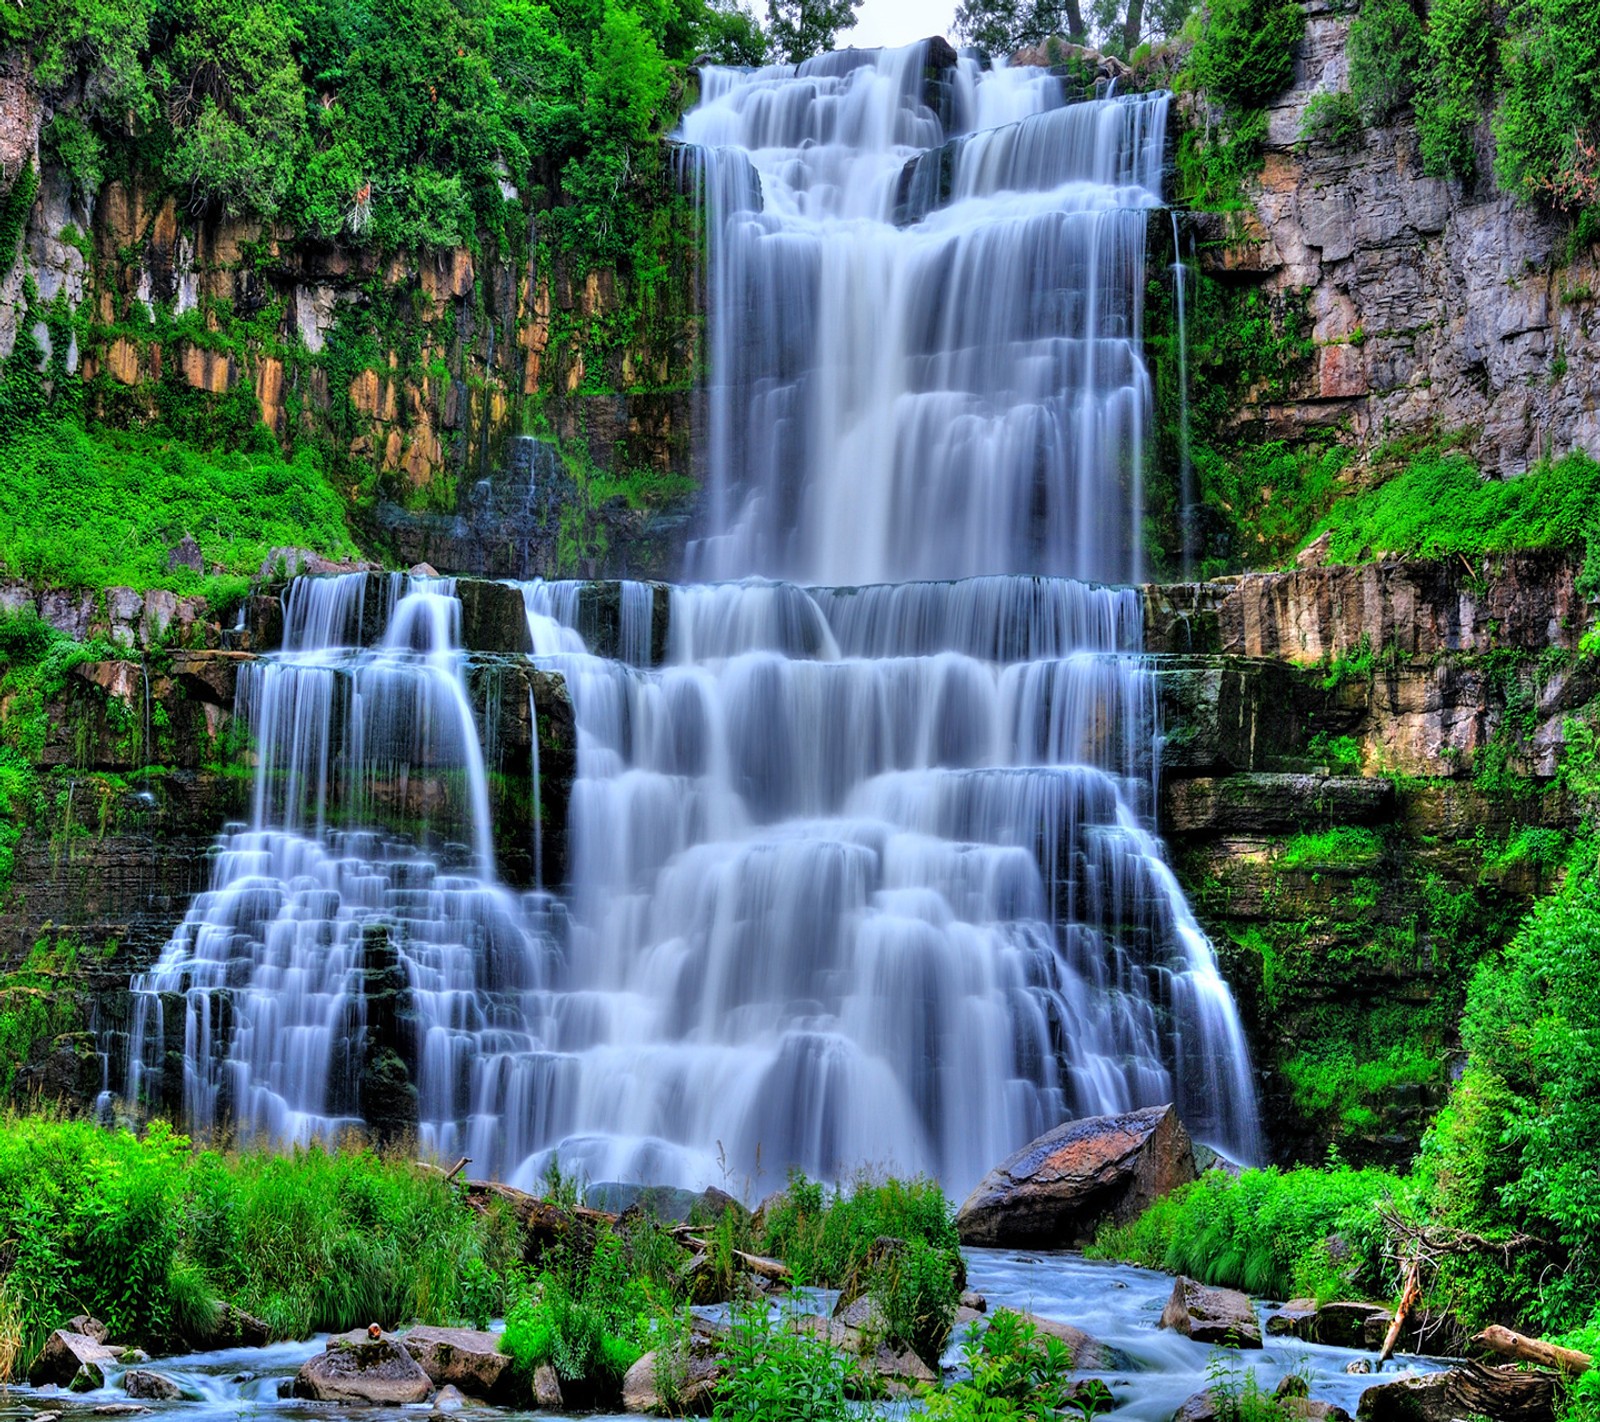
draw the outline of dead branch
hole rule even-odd
[[[1572,1376],[1583,1375],[1595,1366],[1591,1355],[1523,1335],[1499,1325],[1492,1325],[1472,1337],[1471,1341],[1501,1356],[1558,1370]]]

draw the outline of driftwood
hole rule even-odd
[[[1420,1279],[1421,1261],[1420,1256],[1414,1256],[1409,1264],[1402,1294],[1385,1337],[1379,1356],[1379,1367],[1390,1358],[1396,1348],[1409,1315],[1419,1299],[1421,1292]]]
[[[1472,1337],[1472,1342],[1496,1354],[1516,1360],[1554,1369],[1571,1376],[1578,1376],[1591,1370],[1595,1366],[1591,1355],[1523,1335],[1499,1325],[1492,1325]]]
[[[1554,1411],[1556,1382],[1552,1374],[1527,1371],[1515,1366],[1490,1367],[1469,1362],[1449,1370],[1446,1393],[1456,1408],[1452,1416],[1476,1416],[1494,1418],[1498,1422],[1550,1422]]]
[[[419,1160],[415,1162],[417,1168],[427,1173],[440,1175],[447,1184],[452,1181],[471,1163],[469,1157],[462,1157],[447,1171],[433,1162]]]

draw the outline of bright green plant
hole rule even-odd
[[[1071,1374],[1075,1363],[1070,1347],[1058,1337],[1040,1333],[1032,1320],[1011,1310],[998,1309],[982,1324],[972,1325],[962,1346],[968,1376],[927,1394],[926,1413],[935,1422],[1021,1422],[1025,1419],[1049,1419],[1072,1415],[1088,1418],[1110,1407],[1111,1399],[1102,1384],[1074,1385]]]
[[[1359,143],[1363,130],[1362,113],[1350,92],[1323,90],[1312,96],[1303,112],[1300,133],[1301,138],[1340,148],[1352,147]]]
[[[1488,112],[1495,67],[1494,28],[1487,0],[1432,0],[1425,39],[1427,66],[1415,102],[1419,145],[1425,172],[1436,177],[1468,177],[1474,169],[1474,133],[1479,120]]]
[[[780,1312],[775,1316],[764,1301],[735,1307],[731,1329],[722,1347],[727,1373],[718,1389],[714,1415],[718,1422],[848,1422],[866,1416],[866,1408],[851,1400],[865,1389],[857,1362],[825,1340],[792,1327],[792,1320]]]
[[[1346,49],[1350,91],[1364,119],[1371,124],[1384,123],[1412,99],[1424,59],[1423,27],[1409,0],[1370,0],[1351,23]]]
[[[1224,106],[1240,113],[1264,107],[1290,84],[1293,74],[1293,51],[1304,30],[1304,11],[1292,0],[1208,0],[1203,25],[1187,66],[1194,83]]]

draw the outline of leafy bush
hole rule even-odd
[[[1415,103],[1419,145],[1425,172],[1434,177],[1470,177],[1474,167],[1474,128],[1488,110],[1494,74],[1494,32],[1488,0],[1432,0],[1425,40],[1427,67]]]
[[[936,1183],[923,1179],[876,1184],[859,1177],[850,1193],[829,1191],[797,1174],[765,1219],[763,1247],[787,1261],[798,1280],[811,1285],[871,1293],[885,1315],[891,1336],[928,1358],[937,1357],[949,1329],[959,1295],[960,1257],[952,1207]]]
[[[1536,196],[1573,211],[1600,205],[1600,29],[1592,6],[1581,0],[1522,0],[1511,8],[1509,41],[1502,47],[1503,83],[1494,121],[1496,177],[1504,188],[1523,197]]]
[[[1216,101],[1238,113],[1262,108],[1288,86],[1293,76],[1293,51],[1304,30],[1304,12],[1295,0],[1208,0],[1203,24],[1189,61],[1191,79]]]
[[[1302,139],[1313,140],[1334,147],[1351,147],[1359,142],[1363,129],[1362,114],[1352,95],[1345,91],[1320,91],[1308,101],[1302,116],[1300,135]]]
[[[1087,1406],[1072,1383],[1074,1360],[1068,1344],[1052,1336],[1040,1334],[1032,1321],[1010,1310],[998,1309],[983,1326],[973,1325],[963,1344],[963,1357],[969,1376],[929,1394],[925,1410],[933,1422],[983,1422],[997,1418],[1050,1418],[1062,1415],[1069,1407],[1086,1418],[1101,1410],[1099,1396],[1089,1392]],[[1111,1398],[1104,1396],[1107,1411]]]
[[[1423,453],[1402,472],[1373,490],[1339,500],[1307,541],[1331,532],[1329,562],[1354,563],[1388,555],[1434,557],[1461,554],[1470,556],[1539,548],[1581,548],[1600,530],[1600,463],[1578,451],[1557,461],[1542,463],[1518,478],[1503,480],[1480,476],[1469,460],[1457,454]]]
[[[864,1389],[857,1364],[825,1339],[796,1330],[781,1313],[776,1319],[763,1301],[737,1307],[722,1351],[728,1373],[718,1390],[714,1415],[718,1422],[845,1422],[865,1415],[865,1409],[849,1400]]]
[[[1309,1296],[1328,1298],[1353,1290],[1371,1294],[1385,1290],[1380,1206],[1408,1189],[1400,1178],[1379,1170],[1246,1169],[1237,1179],[1217,1170],[1159,1200],[1133,1223],[1102,1230],[1087,1253],[1092,1257],[1118,1258],[1271,1297]]]
[[[1378,0],[1365,6],[1351,24],[1346,50],[1350,91],[1363,118],[1370,124],[1384,123],[1413,98],[1424,58],[1423,27],[1409,0]]]
[[[234,575],[253,575],[273,546],[309,546],[335,557],[353,551],[339,495],[326,480],[315,452],[305,448],[288,462],[277,454],[205,453],[152,436],[85,429],[70,421],[34,425],[8,443],[7,479],[0,486],[0,571],[44,583],[98,589],[109,585],[201,591],[206,581],[188,568],[168,569],[168,550],[187,533],[197,540],[207,561]]]
[[[1341,826],[1326,830],[1301,833],[1288,840],[1277,860],[1278,867],[1288,870],[1328,868],[1345,869],[1373,867],[1383,854],[1383,841],[1376,831],[1364,827]]]

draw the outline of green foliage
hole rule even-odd
[[[1374,489],[1339,500],[1311,536],[1332,533],[1329,562],[1355,563],[1385,556],[1478,556],[1524,549],[1582,547],[1600,528],[1600,463],[1580,452],[1538,465],[1520,477],[1504,480],[1481,476],[1462,455],[1423,452],[1404,471]]]
[[[333,557],[353,551],[340,498],[324,478],[315,452],[305,448],[290,461],[277,454],[207,454],[153,436],[100,430],[91,434],[71,421],[33,425],[8,445],[8,477],[0,487],[0,568],[10,575],[67,587],[168,587],[191,593],[214,585],[191,570],[167,568],[168,550],[188,533],[199,543],[207,562],[232,575],[254,574],[273,546],[311,546]]]
[[[763,1300],[735,1307],[730,1331],[722,1348],[727,1374],[717,1393],[714,1416],[718,1422],[846,1422],[864,1416],[866,1409],[849,1399],[864,1389],[858,1365],[826,1340],[791,1327],[788,1318],[774,1315]]]
[[[1362,113],[1356,101],[1348,91],[1323,91],[1312,96],[1303,112],[1300,133],[1302,139],[1319,142],[1329,146],[1343,148],[1352,147],[1359,143],[1363,130]]]
[[[1424,58],[1423,26],[1409,0],[1377,0],[1364,6],[1351,24],[1347,44],[1348,80],[1351,94],[1365,122],[1376,125],[1387,121],[1413,98]]]
[[[1287,870],[1307,870],[1318,869],[1354,870],[1374,867],[1383,855],[1383,841],[1376,831],[1363,827],[1341,826],[1325,830],[1297,834],[1286,843],[1276,861],[1279,868]]]
[[[853,26],[862,0],[767,0],[767,31],[772,51],[782,61],[793,64],[833,48],[838,33]]]
[[[1469,177],[1474,169],[1474,130],[1488,109],[1494,74],[1495,45],[1493,23],[1488,0],[1432,0],[1425,37],[1427,63],[1415,103],[1419,147],[1427,174],[1440,177]]]
[[[1232,1348],[1219,1348],[1214,1351],[1206,1369],[1207,1389],[1220,1422],[1288,1422],[1303,1415],[1298,1409],[1291,1409],[1261,1385],[1254,1369],[1241,1364],[1239,1350]],[[1301,1375],[1302,1385],[1307,1380]]]
[[[459,1206],[450,1187],[406,1161],[388,1161],[360,1148],[292,1154],[192,1152],[188,1141],[157,1121],[142,1138],[78,1122],[12,1117],[0,1133],[0,1230],[14,1249],[3,1292],[20,1308],[24,1342],[14,1360],[25,1364],[50,1330],[80,1310],[103,1319],[117,1339],[152,1346],[204,1342],[223,1298],[265,1319],[284,1337],[378,1321],[392,1325],[415,1319],[449,1323],[465,1317],[461,1281],[473,1260],[503,1268],[508,1247],[503,1228]]]
[[[1194,84],[1206,91],[1212,99],[1238,114],[1263,108],[1290,84],[1293,74],[1293,51],[1304,30],[1304,12],[1294,0],[1208,0],[1200,33],[1189,59],[1188,70]]]
[[[935,1422],[1009,1422],[1060,1417],[1070,1410],[1085,1419],[1111,1407],[1109,1395],[1102,1396],[1103,1385],[1088,1384],[1083,1391],[1074,1387],[1071,1377],[1074,1361],[1070,1347],[1060,1339],[1039,1333],[1033,1321],[1008,1309],[999,1309],[986,1320],[986,1326],[972,1325],[963,1344],[963,1356],[968,1375],[926,1396],[926,1415]]]
[[[1326,765],[1334,774],[1360,774],[1362,756],[1360,744],[1354,737],[1347,735],[1334,735],[1325,731],[1318,731],[1308,740],[1306,753],[1309,759]]]
[[[1511,8],[1508,42],[1502,47],[1503,82],[1494,120],[1496,177],[1503,188],[1524,197],[1536,196],[1573,211],[1600,206],[1600,31],[1592,5],[1584,0],[1522,0]]]
[[[891,1335],[926,1358],[936,1358],[949,1331],[958,1299],[959,1245],[951,1206],[936,1183],[923,1179],[878,1184],[859,1177],[850,1191],[831,1192],[795,1173],[779,1201],[767,1212],[762,1247],[787,1262],[799,1280],[814,1286],[870,1292],[884,1314]],[[886,1248],[883,1241],[899,1242]]]
[[[1552,1242],[1559,1265],[1540,1281],[1539,1297],[1528,1305],[1544,1331],[1584,1322],[1600,1284],[1600,1015],[1600,883],[1592,840],[1577,846],[1563,890],[1534,909],[1499,962],[1484,963],[1473,980],[1462,1032],[1481,1098],[1493,1102],[1499,1159],[1478,1157],[1475,1149],[1489,1144],[1457,1130],[1451,1171],[1452,1191],[1487,1229],[1513,1227]]]
[[[616,1388],[629,1367],[641,1356],[648,1331],[650,1296],[644,1284],[629,1268],[623,1242],[609,1229],[601,1228],[589,1248],[566,1247],[551,1253],[533,1291],[519,1299],[508,1312],[501,1348],[513,1358],[516,1367],[528,1379],[540,1365],[550,1365],[565,1382]]]
[[[1102,1229],[1087,1254],[1097,1258],[1117,1258],[1270,1297],[1336,1297],[1352,1290],[1372,1296],[1386,1289],[1379,1208],[1407,1194],[1403,1179],[1379,1170],[1247,1169],[1236,1178],[1216,1170],[1163,1198],[1131,1224]]]

